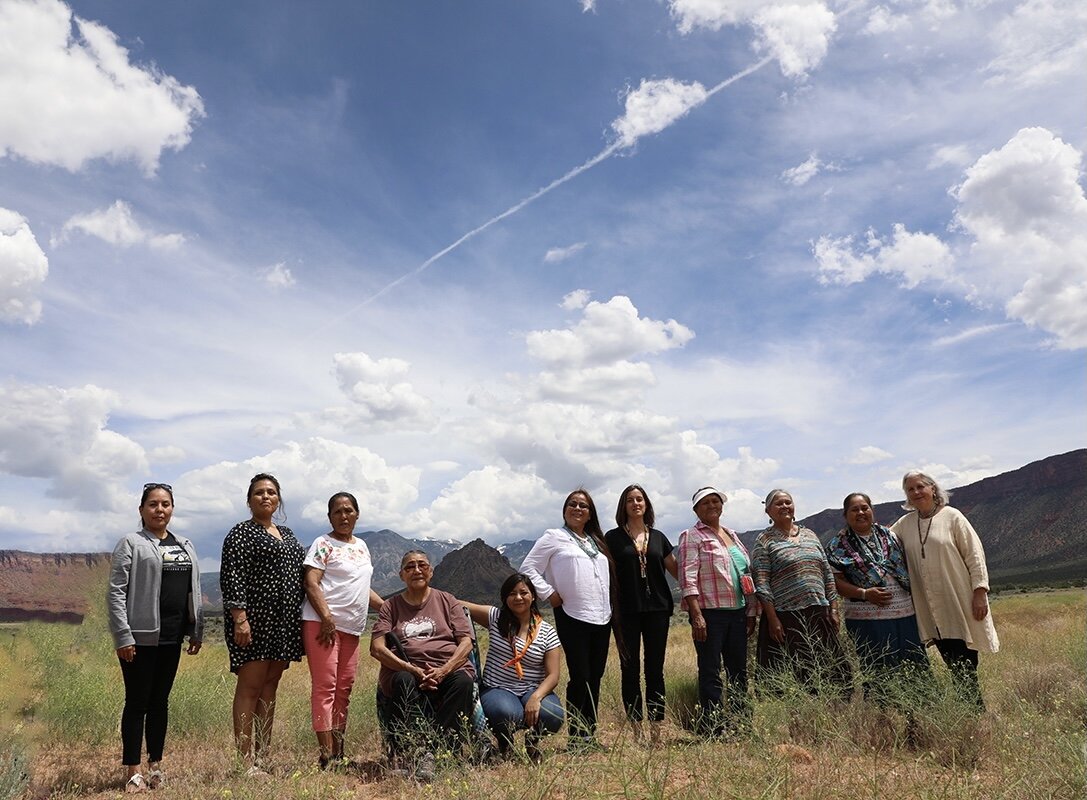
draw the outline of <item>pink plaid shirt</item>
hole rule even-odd
[[[728,549],[733,543],[743,552],[746,563],[750,562],[746,549],[734,531],[721,527],[732,540],[730,544],[724,543],[714,530],[698,520],[695,526],[681,533],[679,539],[679,572],[681,593],[682,597],[697,596],[700,608],[723,609],[738,609],[747,605],[749,614],[755,613],[755,603],[746,603],[741,588],[733,583],[732,558]]]

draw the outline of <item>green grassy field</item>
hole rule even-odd
[[[988,711],[978,720],[945,693],[929,699],[921,718],[920,744],[906,746],[903,715],[877,709],[859,697],[839,707],[800,695],[785,700],[757,700],[753,737],[736,744],[703,743],[676,723],[694,692],[695,659],[686,626],[673,627],[667,666],[671,714],[663,747],[651,749],[633,742],[619,712],[618,664],[613,652],[603,690],[602,737],[612,749],[586,757],[562,754],[563,734],[546,743],[548,758],[538,767],[516,763],[487,767],[446,764],[430,787],[379,777],[380,742],[374,714],[375,663],[363,656],[352,707],[348,751],[362,766],[349,774],[319,773],[308,713],[309,678],[304,664],[293,665],[281,684],[269,783],[253,784],[240,775],[232,756],[229,709],[234,685],[223,644],[209,642],[198,657],[184,656],[171,701],[171,721],[165,763],[171,784],[157,796],[231,800],[291,798],[607,798],[671,798],[756,800],[760,798],[963,798],[1084,798],[1087,650],[1087,603],[1082,589],[1010,595],[994,598],[993,610],[1002,642],[1001,653],[982,657],[981,675]],[[17,797],[119,797],[119,716],[123,698],[120,673],[101,614],[93,611],[82,626],[29,624],[0,635],[0,800]],[[938,667],[940,686],[946,689],[946,674]]]

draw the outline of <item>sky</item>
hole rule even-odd
[[[175,487],[174,531],[193,538],[205,568],[216,568],[223,535],[244,517],[248,478],[265,470],[281,479],[287,523],[305,540],[327,529],[325,501],[334,491],[351,490],[361,502],[359,530],[390,528],[410,537],[511,542],[561,524],[562,499],[578,485],[591,490],[606,530],[624,485],[642,484],[671,537],[694,521],[688,498],[707,484],[728,494],[723,523],[740,531],[764,526],[761,498],[775,486],[792,491],[801,517],[836,505],[852,490],[892,501],[906,469],[923,469],[951,488],[1085,445],[1087,209],[1082,170],[1087,137],[1087,6],[1075,0],[556,0],[366,3],[0,0],[0,547],[46,552],[107,550],[136,525],[142,484],[163,481]]]

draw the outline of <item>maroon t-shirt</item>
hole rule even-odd
[[[451,594],[431,588],[428,599],[421,605],[411,605],[399,594],[384,603],[371,633],[373,637],[382,636],[391,631],[397,635],[403,645],[409,662],[424,669],[443,666],[454,655],[458,639],[471,636],[470,622],[462,604]],[[382,692],[391,696],[392,670],[381,664],[378,679]],[[470,661],[466,661],[459,669],[474,678],[474,671]]]

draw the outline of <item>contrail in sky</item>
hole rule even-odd
[[[433,255],[417,267],[401,276],[358,304],[352,311],[365,306],[377,299],[409,278],[424,271],[437,261],[464,243],[498,222],[511,216],[539,198],[610,157],[623,146],[617,142],[606,148],[594,157],[523,199],[514,205],[465,234],[448,246]]]
[[[427,259],[415,268],[397,278],[338,317],[313,333],[319,333],[378,299],[408,279],[423,272],[436,262],[468,241],[497,223],[517,213],[531,203],[609,158],[621,149],[631,146],[635,142],[620,139],[604,148],[600,153],[529,195],[514,205],[473,229]],[[770,56],[725,79],[707,90],[701,100],[688,108],[667,123],[666,127],[692,108],[702,104],[709,98],[739,80],[755,72],[774,59]]]

